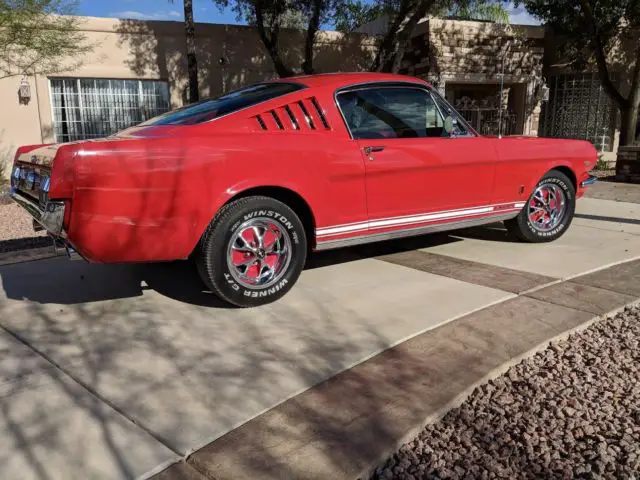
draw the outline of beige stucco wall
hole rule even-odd
[[[51,75],[55,77],[69,77],[165,80],[169,82],[172,107],[182,106],[187,85],[184,25],[179,22],[144,21],[81,17],[82,27],[89,42],[95,46],[94,51],[82,59],[82,64],[74,70]],[[216,95],[249,83],[275,77],[275,72],[255,29],[250,27],[209,24],[196,24],[201,97]],[[11,161],[18,145],[53,141],[51,104],[48,77],[39,75],[29,79],[32,97],[28,105],[21,105],[17,96],[21,77],[0,78],[0,161]],[[315,47],[314,66],[318,72],[363,70],[369,64],[373,50],[373,38],[357,33],[347,37],[336,32],[324,31],[319,34]],[[301,62],[302,34],[296,31],[283,31],[282,45],[290,46],[285,53],[288,63],[298,68]],[[218,62],[221,58],[226,59],[223,65]]]
[[[37,103],[35,99],[35,83],[33,78],[29,79],[33,99],[26,105],[19,103],[18,90],[21,78],[17,77],[9,78],[0,79],[0,162],[4,165],[13,158],[17,146],[30,143],[39,143],[41,139]],[[0,168],[5,175],[9,175],[8,168],[3,169],[1,164]]]

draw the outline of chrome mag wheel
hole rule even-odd
[[[229,270],[235,281],[245,288],[253,289],[270,287],[280,280],[286,271],[291,261],[292,255],[291,240],[289,234],[281,224],[269,218],[263,217],[258,217],[249,220],[240,225],[230,240],[227,251],[227,261]]]
[[[567,204],[565,193],[558,185],[551,183],[547,183],[537,187],[532,196],[528,204],[528,218],[532,226],[537,230],[541,232],[547,232],[552,230],[558,226],[562,219],[565,213]]]

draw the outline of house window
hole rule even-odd
[[[55,141],[62,142],[105,137],[168,111],[170,107],[168,83],[163,81],[72,78],[52,78],[49,83],[52,95],[53,125]]]

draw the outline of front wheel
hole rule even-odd
[[[253,307],[273,302],[288,292],[297,280],[305,264],[307,251],[305,231],[301,221],[292,209],[283,203],[272,198],[260,196],[241,198],[223,207],[210,224],[201,241],[197,259],[199,272],[206,285],[220,298],[238,307]]]
[[[505,222],[506,227],[510,234],[522,241],[533,243],[550,242],[562,236],[571,224],[575,211],[575,188],[567,176],[561,172],[553,170],[543,176],[534,189],[525,206],[516,218]]]

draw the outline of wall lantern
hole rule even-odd
[[[18,93],[20,101],[20,103],[24,104],[28,104],[31,98],[30,84],[26,78],[23,78],[20,84]]]
[[[544,83],[541,87],[540,93],[541,101],[545,102],[549,102],[550,88],[545,84]]]
[[[549,101],[550,93],[550,89],[546,84],[546,82],[544,78],[542,78],[537,81],[539,82],[538,93],[539,100],[543,102],[547,102]]]

